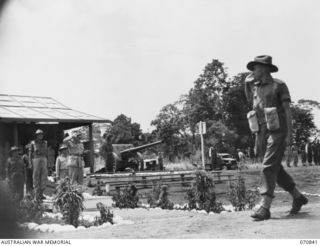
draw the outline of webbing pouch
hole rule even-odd
[[[257,117],[256,113],[257,112],[253,110],[249,112],[248,111],[247,117],[250,129],[252,133],[257,133],[259,130],[259,126]]]
[[[267,126],[267,129],[270,131],[274,131],[279,129],[280,127],[280,123],[278,114],[277,109],[276,107],[271,107],[269,108],[264,108],[264,113]]]

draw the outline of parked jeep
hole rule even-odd
[[[221,161],[221,169],[224,170],[234,170],[238,168],[238,164],[237,161],[231,154],[227,153],[219,153],[217,154]]]

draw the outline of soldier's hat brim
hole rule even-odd
[[[268,66],[270,68],[270,72],[272,73],[274,72],[278,72],[278,67],[273,64],[272,63],[272,57],[267,55],[261,55],[263,56],[258,56],[254,58],[254,61],[250,61],[247,65],[248,70],[253,71],[255,65],[260,64]]]

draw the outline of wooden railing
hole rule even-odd
[[[178,187],[187,188],[191,186],[195,182],[197,173],[198,171],[169,171],[149,172],[145,171],[147,172],[128,173],[102,174],[93,174],[89,176],[91,183],[95,184],[100,183],[100,188],[107,191],[108,193],[112,193],[118,188],[122,188],[128,185],[135,185],[139,190],[144,189],[148,189],[152,188],[156,184],[164,185],[168,185],[170,187]],[[228,183],[236,179],[234,173],[218,171],[213,171],[209,172],[204,172],[212,177],[215,184]],[[181,189],[182,192],[185,189]]]

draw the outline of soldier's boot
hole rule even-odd
[[[255,213],[250,216],[256,220],[254,221],[261,221],[270,219],[271,215],[270,210],[265,208],[262,205]]]
[[[292,207],[290,211],[290,214],[297,214],[300,210],[302,206],[307,204],[308,203],[308,199],[303,195],[301,195],[297,198],[293,199]]]
[[[273,198],[267,195],[263,195],[262,197],[261,206],[255,213],[250,216],[256,220],[254,221],[259,221],[266,220],[270,219],[271,216],[270,209],[272,201]]]

